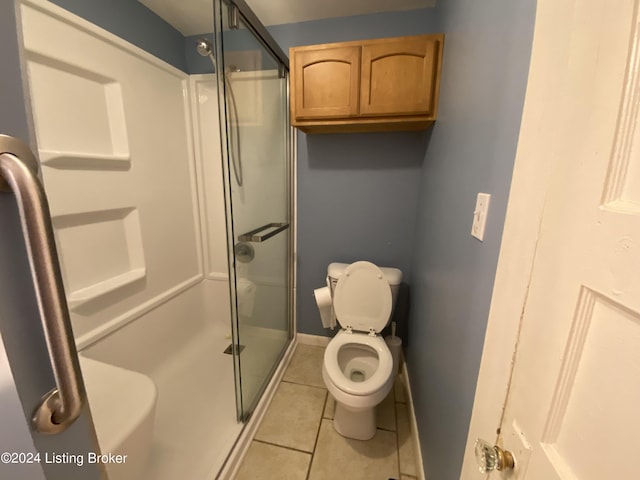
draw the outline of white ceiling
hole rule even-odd
[[[420,8],[431,7],[435,5],[436,0],[246,0],[263,24],[268,25],[273,25],[347,16],[393,11],[408,10]]]
[[[194,35],[211,32],[213,29],[213,15],[212,0],[137,0],[141,3],[154,12],[179,31],[185,36]]]
[[[272,25],[347,16],[431,7],[435,6],[436,0],[246,0],[263,24]],[[152,10],[184,35],[195,35],[212,31],[213,21],[212,0],[137,0]]]

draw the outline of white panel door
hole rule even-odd
[[[526,299],[510,386],[500,429],[499,444],[516,455],[516,470],[503,473],[494,472],[489,478],[592,480],[640,478],[640,464],[637,460],[640,424],[640,134],[638,122],[640,95],[640,38],[637,0],[540,1],[536,34],[546,38],[534,40],[534,57],[536,46],[565,52],[567,61],[554,70],[543,73],[554,80],[548,102],[541,110],[553,125],[548,136],[531,148],[530,154],[550,158],[552,164],[528,295]]]

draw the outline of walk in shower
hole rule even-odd
[[[104,449],[134,441],[135,431],[150,432],[149,451],[139,480],[200,480],[217,478],[258,404],[293,343],[294,240],[292,138],[288,120],[288,60],[243,0],[213,0],[206,7],[199,0],[118,2],[108,12],[74,0],[21,0],[25,60],[39,161],[51,216],[68,306],[99,445]],[[154,397],[151,421],[135,420],[135,389],[109,388],[108,367],[138,374],[150,398]],[[111,470],[110,480],[125,479],[126,473]],[[132,18],[140,25],[136,32],[126,32]],[[112,410],[117,398],[128,412]],[[111,391],[115,402],[103,401]]]
[[[226,193],[227,245],[234,259],[230,269],[230,283],[232,292],[232,317],[235,323],[234,350],[241,353],[235,356],[237,409],[239,417],[245,418],[250,414],[292,335],[290,324],[293,300],[292,249],[292,234],[291,141],[288,114],[288,62],[276,43],[268,45],[260,35],[269,35],[243,3],[234,4],[221,0],[215,0],[215,14],[217,55],[220,72],[217,76],[221,122],[227,127],[222,130],[223,155],[227,188]],[[245,8],[246,16],[241,14],[239,6]]]

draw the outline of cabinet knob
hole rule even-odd
[[[501,470],[513,469],[515,465],[515,460],[511,452],[502,449],[496,445],[492,445],[484,440],[477,438],[475,444],[475,454],[480,473],[488,473],[494,470],[503,471]]]

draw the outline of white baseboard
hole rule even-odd
[[[218,480],[231,480],[235,477],[261,422],[270,404],[289,364],[297,342],[295,338],[289,346],[284,356],[254,411],[251,417],[244,427],[223,467],[215,478]]]
[[[323,336],[307,334],[297,333],[296,338],[298,343],[307,345],[318,346],[326,347],[331,339],[331,337],[327,337]]]
[[[411,388],[408,375],[406,360],[403,360],[403,365],[401,374],[406,387],[407,403],[409,415],[412,443],[416,464],[417,474],[418,480],[425,480],[424,466],[421,451],[421,446],[420,442],[417,422],[414,407]]]

